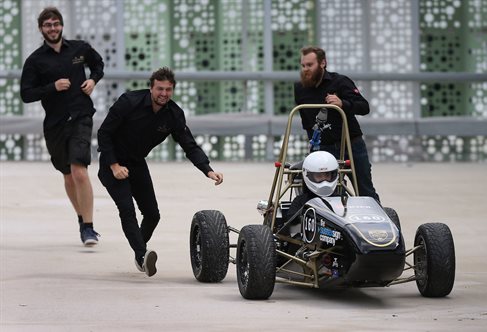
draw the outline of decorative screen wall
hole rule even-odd
[[[63,14],[65,22],[64,34],[68,39],[85,39],[103,56],[106,70],[125,70],[150,72],[162,66],[171,66],[176,72],[215,71],[259,72],[264,70],[264,0],[123,0],[3,0],[0,6],[0,70],[21,69],[26,57],[43,42],[37,27],[37,16],[43,8],[50,5],[57,6]],[[322,46],[327,52],[328,70],[344,73],[354,79],[354,73],[366,72],[395,73],[436,72],[487,72],[487,0],[291,0],[285,1],[271,0],[271,17],[273,70],[299,72],[299,48],[313,43]],[[371,105],[370,119],[392,119],[407,120],[432,117],[465,116],[479,118],[487,118],[487,83],[383,81],[355,81]],[[486,137],[390,135],[370,136],[365,132],[372,161],[474,161],[487,159]],[[264,105],[264,84],[260,81],[216,80],[178,81],[174,98],[184,109],[187,117],[216,113],[269,114]],[[282,138],[262,135],[246,135],[237,132],[232,135],[199,135],[197,140],[212,159],[229,160],[263,160],[268,158],[269,147],[277,157]],[[0,134],[0,160],[50,160],[41,134]],[[39,103],[23,104],[19,98],[19,79],[0,79],[0,116],[43,117],[44,112]],[[103,119],[112,103],[123,91],[147,88],[148,78],[133,80],[101,80],[93,94],[98,120]],[[274,101],[273,110],[274,115],[286,115],[294,106],[292,81],[273,82]],[[151,160],[179,160],[185,157],[179,146],[169,139],[150,154]],[[301,159],[308,150],[305,136],[297,132],[290,141],[292,158]],[[93,156],[96,157],[96,139],[93,139]]]
[[[430,0],[420,2],[420,28],[422,32],[420,46],[421,71],[446,72],[450,71],[487,73],[487,40],[486,36],[487,20],[487,2],[483,0],[475,0],[466,2],[457,0]],[[464,116],[487,117],[487,83],[439,83],[422,83],[420,88],[421,98],[421,117],[444,116]],[[476,160],[485,160],[487,143],[485,137],[423,137],[422,142],[424,158],[437,161]]]

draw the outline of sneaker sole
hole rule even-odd
[[[98,240],[90,239],[89,239],[85,241],[84,242],[83,244],[88,247],[91,247],[98,244]]]
[[[157,254],[155,251],[148,251],[144,258],[144,270],[146,274],[146,275],[150,277],[156,274],[157,270],[156,268]]]

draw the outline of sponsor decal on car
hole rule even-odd
[[[327,244],[335,245],[337,240],[340,240],[342,237],[340,232],[331,229],[323,226],[320,226],[320,231],[319,229],[320,237],[320,241],[324,242]],[[320,224],[324,225],[324,222]]]
[[[349,205],[348,208],[351,209],[371,209],[372,207],[368,205]]]
[[[384,230],[369,230],[368,233],[371,238],[376,241],[381,242],[385,241],[388,237],[388,232]]]

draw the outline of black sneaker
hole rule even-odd
[[[100,236],[94,229],[90,227],[91,228],[85,228],[81,230],[81,239],[82,243],[86,246],[92,246],[97,244],[98,242],[98,237]]]
[[[143,272],[144,272],[143,261],[144,263],[144,259],[142,256],[139,260],[136,256],[134,260],[137,270],[138,268],[138,271]]]
[[[157,270],[156,267],[157,255],[156,251],[148,250],[145,254],[142,267],[144,272],[146,273],[146,275],[150,277],[156,274]]]

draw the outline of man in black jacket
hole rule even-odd
[[[96,84],[103,76],[104,64],[100,55],[86,42],[77,40],[67,40],[62,37],[63,29],[63,17],[56,7],[48,7],[41,12],[38,18],[38,27],[44,38],[44,43],[27,58],[22,71],[21,82],[21,98],[26,103],[41,101],[46,114],[43,124],[44,135],[48,151],[51,157],[51,161],[55,168],[64,175],[65,190],[78,216],[81,240],[87,247],[98,243],[98,234],[93,228],[93,192],[87,169],[91,161],[91,142],[93,122],[92,117],[95,112],[94,106],[90,96]],[[85,66],[90,68],[90,78],[86,79]]]
[[[340,107],[345,113],[347,118],[358,185],[359,194],[363,196],[370,196],[380,202],[379,197],[372,183],[371,166],[360,126],[355,115],[365,115],[369,113],[369,105],[366,99],[362,96],[352,80],[346,76],[326,71],[327,61],[325,51],[319,47],[308,46],[301,49],[301,81],[294,84],[294,95],[296,104],[331,104]],[[328,151],[338,159],[342,132],[342,120],[339,113],[334,111],[328,111],[318,150]],[[313,134],[313,129],[319,109],[313,110],[306,109],[300,111],[303,128],[311,141]]]
[[[147,243],[150,239],[160,219],[160,215],[150,174],[145,158],[153,148],[161,143],[170,135],[183,149],[188,159],[206,176],[215,181],[215,185],[221,184],[223,180],[223,174],[213,171],[209,164],[209,159],[195,141],[190,129],[186,126],[186,122],[183,110],[171,99],[176,83],[173,72],[168,68],[164,67],[154,72],[150,79],[150,89],[138,90],[125,93],[114,103],[98,132],[98,139],[100,155],[100,169],[98,175],[100,180],[114,201],[118,209],[124,233],[135,254],[135,263],[138,270],[152,277],[156,272],[156,265],[157,255],[155,251],[147,250]],[[135,200],[141,212],[143,219],[139,229],[133,199]]]

